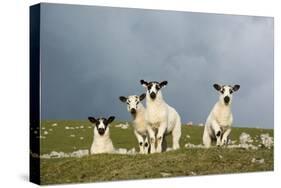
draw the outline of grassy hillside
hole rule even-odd
[[[180,143],[181,149],[176,151],[172,151],[159,154],[140,155],[101,154],[76,158],[41,159],[41,176],[43,184],[82,182],[117,180],[132,179],[153,178],[196,175],[247,172],[273,170],[273,149],[261,148],[257,150],[218,148],[205,149],[185,148],[185,143],[200,144],[203,131],[203,127],[193,126],[192,127],[182,126],[182,135]],[[55,151],[72,152],[79,149],[89,149],[91,145],[92,141],[93,130],[90,123],[86,121],[43,121],[41,128],[41,154],[46,154]],[[131,126],[126,129],[121,129],[114,126],[120,122],[115,122],[110,126],[111,137],[116,148],[125,148],[130,149],[134,147],[138,150],[137,142]],[[259,135],[263,133],[269,133],[271,137],[274,130],[247,128],[234,128],[231,135],[231,139],[239,141],[239,135],[243,132],[250,134],[254,141],[255,146],[260,143]],[[264,159],[264,163],[252,162],[253,158],[260,159]],[[168,144],[171,146],[171,136],[167,136]],[[32,130],[32,134],[39,135],[33,132],[37,130]]]

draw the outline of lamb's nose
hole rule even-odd
[[[103,128],[98,128],[98,133],[101,135],[103,135],[105,131]]]
[[[134,108],[132,108],[131,111],[132,114],[135,114],[136,113],[136,109]]]
[[[153,91],[150,95],[151,98],[154,99],[156,98],[156,95]]]
[[[224,97],[224,101],[227,105],[228,104],[230,100],[229,96],[225,96],[227,97]]]

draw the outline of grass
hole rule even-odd
[[[201,140],[203,131],[203,127],[193,126],[192,127],[182,126],[182,136],[180,142],[181,148],[180,150],[157,154],[143,155],[102,154],[87,156],[79,158],[41,159],[41,184],[48,184],[69,183],[82,182],[91,182],[115,180],[137,179],[198,175],[262,171],[269,171],[273,170],[273,149],[267,149],[263,148],[256,150],[217,148],[205,149],[188,149],[184,148],[184,144],[188,143],[197,144],[201,144]],[[79,149],[89,149],[92,142],[93,129],[91,128],[91,124],[85,121],[56,121],[57,126],[53,127],[54,121],[43,121],[41,127],[41,134],[47,138],[41,140],[41,155],[55,151],[72,152]],[[110,126],[111,137],[116,148],[125,148],[130,149],[134,147],[138,150],[137,143],[131,126],[127,129],[116,128],[115,125],[120,122],[115,122]],[[250,134],[253,138],[257,138],[261,133],[268,133],[272,136],[274,131],[267,129],[245,128],[234,128],[231,135],[231,140],[239,140],[239,135],[243,132]],[[251,163],[252,158],[261,158],[266,161],[263,163]],[[171,136],[167,136],[168,145],[171,146]],[[254,139],[254,144],[256,145],[261,141]],[[76,128],[74,129],[65,129],[66,126]],[[49,133],[44,135],[44,130]],[[189,139],[186,135],[190,135]],[[46,129],[42,130],[43,126]],[[69,135],[76,135],[74,137]]]

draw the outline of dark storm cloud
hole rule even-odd
[[[130,119],[125,106],[117,99],[121,95],[140,94],[144,92],[144,88],[139,83],[139,79],[154,80],[168,80],[170,84],[162,91],[167,103],[176,108],[182,118],[183,122],[192,121],[196,123],[203,123],[218,97],[216,92],[211,85],[216,82],[224,84],[241,84],[241,90],[234,95],[233,109],[235,125],[273,128],[273,19],[264,17],[222,15],[193,13],[169,11],[153,11],[149,10],[60,5],[44,4],[42,10],[41,26],[42,66],[42,119],[85,119],[89,115],[103,116],[114,115],[119,119]]]

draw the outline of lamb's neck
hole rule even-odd
[[[101,136],[95,128],[94,132],[94,140],[109,140],[110,139],[109,128],[107,128],[106,133],[105,131],[104,135]]]
[[[162,95],[161,91],[158,91],[156,98],[153,100],[148,96],[146,99],[146,103],[147,107],[155,105],[158,105],[165,104],[165,101]],[[147,95],[149,95],[148,93]]]
[[[219,101],[216,103],[216,107],[220,109],[220,110],[227,111],[231,111],[231,104],[226,105],[224,102]]]
[[[145,110],[144,106],[140,103],[138,105],[137,111],[135,115],[132,115],[134,121],[138,121],[143,119],[145,111]]]

